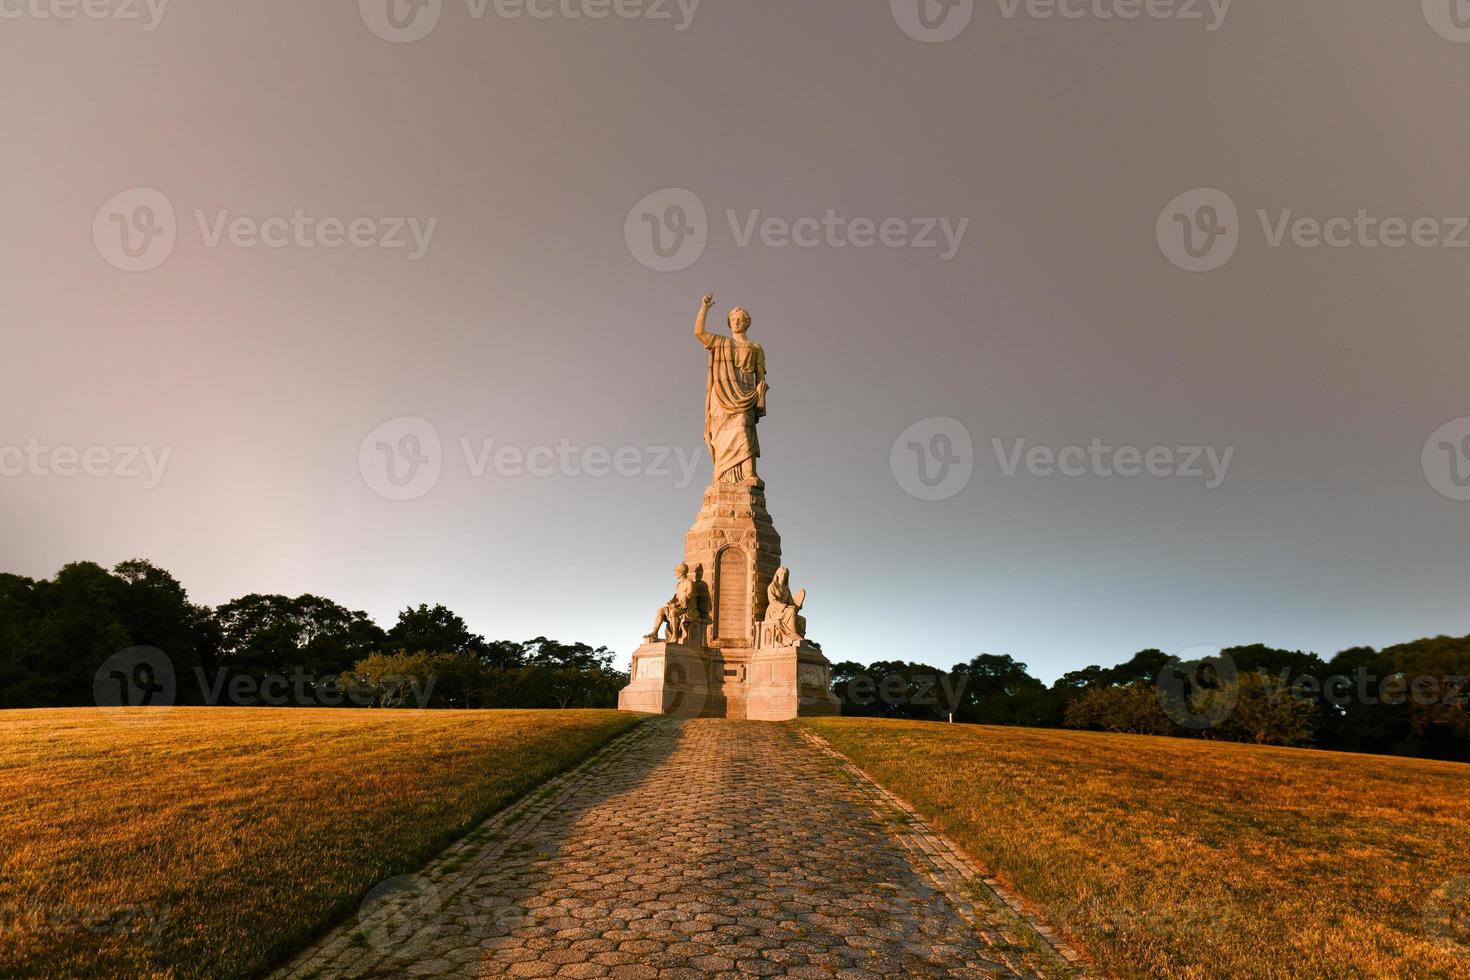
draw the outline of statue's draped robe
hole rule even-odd
[[[764,387],[765,365],[763,347],[754,343],[741,343],[726,335],[708,334],[701,339],[710,352],[707,388],[705,439],[713,460],[715,482],[741,482],[745,476],[745,463],[760,456],[756,427],[758,418],[765,414]]]
[[[772,581],[768,589],[767,622],[775,624],[775,642],[781,645],[795,645],[800,643],[804,637],[806,625],[804,617],[800,616],[796,602],[784,577],[778,574]]]

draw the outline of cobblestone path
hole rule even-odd
[[[292,961],[277,977],[477,976],[654,978],[683,977],[1071,976],[1078,972],[1028,920],[996,895],[944,840],[816,739],[768,722],[656,720],[648,722],[522,803],[503,812],[450,849],[420,874],[383,882],[364,902],[359,914]]]

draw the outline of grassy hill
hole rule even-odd
[[[1470,765],[1144,736],[861,719],[813,719],[802,722],[907,801],[1072,938],[1108,973],[1124,977],[1470,977]]]
[[[178,708],[166,711],[73,709],[0,711],[0,976],[211,976],[248,974],[276,961],[326,922],[352,908],[374,882],[415,868],[485,816],[636,724],[637,717],[613,711],[417,711],[239,708]]]

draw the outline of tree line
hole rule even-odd
[[[539,637],[525,641],[489,641],[469,630],[462,618],[441,605],[406,607],[386,631],[366,615],[316,595],[249,594],[214,608],[192,603],[177,578],[146,560],[130,560],[108,569],[91,562],[70,563],[48,580],[0,573],[0,708],[87,706],[120,691],[121,698],[105,703],[548,708],[613,706],[628,677],[614,668],[614,651]],[[129,699],[141,686],[157,698]]]
[[[1006,655],[982,654],[943,673],[928,665],[896,661],[834,663],[831,678],[844,715],[918,719],[1176,736],[1470,761],[1470,637],[1440,636],[1383,648],[1356,647],[1325,660],[1316,654],[1254,645],[1233,647],[1184,661],[1156,649],[1141,651],[1122,664],[1071,671],[1049,685],[1030,675],[1027,666]]]
[[[538,637],[527,641],[486,641],[443,605],[407,607],[387,630],[362,613],[316,595],[249,594],[214,608],[192,603],[177,578],[146,560],[130,560],[108,569],[92,562],[69,563],[48,580],[0,573],[0,708],[57,707],[139,702],[126,696],[142,690],[175,704],[351,705],[494,708],[612,707],[627,679],[611,649]],[[947,671],[904,661],[834,663],[831,685],[847,715],[1184,736],[1470,761],[1470,637],[1435,637],[1384,648],[1354,647],[1326,660],[1315,654],[1256,645],[1232,648],[1188,662],[1148,649],[1113,667],[1088,666],[1046,685],[1010,656],[983,653]]]

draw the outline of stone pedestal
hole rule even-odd
[[[710,616],[709,644],[722,649],[749,650],[755,646],[754,625],[764,618],[767,587],[781,563],[781,542],[766,507],[764,489],[745,484],[716,484],[706,488],[701,509],[685,539],[685,561],[691,569],[702,569],[702,580],[709,592]]]
[[[836,715],[840,713],[840,704],[830,689],[830,666],[825,656],[817,649],[804,643],[799,646],[767,647],[758,649],[747,664],[743,717],[753,720],[782,721],[799,717]]]
[[[750,484],[715,483],[706,489],[702,506],[685,540],[685,562],[695,576],[703,621],[685,643],[645,642],[633,655],[631,682],[619,695],[619,708],[688,717],[722,717],[761,720],[788,720],[800,716],[838,714],[838,702],[830,691],[829,663],[816,644],[779,645],[772,625],[764,622],[769,587],[781,561],[780,538],[766,509],[764,489]]]
[[[619,709],[686,717],[727,717],[727,710],[722,667],[707,647],[661,642],[644,642],[633,655],[630,684],[619,693]]]
[[[633,654],[630,684],[619,693],[619,709],[683,717],[718,717],[781,722],[799,717],[839,714],[839,703],[830,690],[829,662],[819,650],[809,645],[769,647],[727,656],[720,648],[647,641]]]

